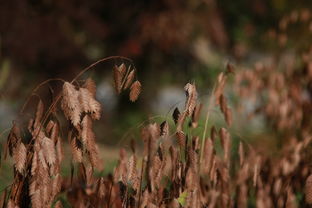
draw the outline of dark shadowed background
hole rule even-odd
[[[94,0],[90,1],[74,0],[59,1],[45,0],[40,1],[26,0],[1,1],[0,13],[0,109],[1,129],[8,128],[33,88],[46,79],[59,78],[70,80],[85,67],[101,58],[114,55],[126,56],[132,59],[138,71],[138,77],[143,86],[143,91],[137,103],[130,103],[126,94],[117,97],[112,84],[112,69],[114,65],[122,63],[122,59],[116,59],[100,64],[85,77],[90,76],[96,81],[98,89],[98,98],[101,102],[104,110],[101,122],[105,124],[100,126],[98,140],[107,144],[116,144],[129,131],[150,117],[156,115],[168,115],[173,107],[184,104],[183,86],[188,82],[195,82],[202,99],[209,93],[217,74],[223,69],[228,60],[235,64],[248,65],[260,59],[265,60],[278,54],[281,46],[299,50],[306,50],[311,42],[311,22],[303,25],[296,23],[287,28],[287,38],[285,27],[281,20],[286,14],[296,20],[304,17],[305,13],[310,14],[312,1],[270,0],[239,0],[235,1],[225,0],[196,0],[184,1],[172,0],[150,1],[134,1],[128,0],[112,1]],[[41,93],[44,98],[48,93]],[[56,82],[50,85],[60,84]]]

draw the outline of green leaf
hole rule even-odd
[[[178,201],[180,205],[184,207],[186,203],[187,193],[185,190],[184,192],[182,192],[177,200]]]

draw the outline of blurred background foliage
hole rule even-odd
[[[98,98],[103,104],[104,112],[97,131],[98,141],[108,145],[119,144],[128,139],[130,133],[149,118],[157,115],[170,116],[175,106],[183,106],[184,102],[183,86],[188,82],[195,82],[200,93],[200,99],[205,103],[218,74],[222,71],[228,61],[240,66],[250,66],[260,60],[265,62],[275,60],[287,51],[300,53],[310,49],[312,29],[311,15],[312,1],[306,0],[293,1],[289,0],[191,0],[185,1],[171,0],[149,1],[133,1],[129,0],[111,1],[94,0],[90,1],[74,0],[59,1],[45,0],[38,1],[28,0],[1,1],[0,12],[0,105],[1,129],[9,128],[17,113],[33,88],[46,79],[55,78],[71,79],[86,66],[101,58],[113,55],[125,56],[132,59],[138,71],[138,76],[143,86],[143,92],[138,102],[131,104],[126,95],[117,96],[112,87],[112,67],[122,61],[118,59],[101,64],[88,74],[98,83]],[[251,128],[256,131],[262,128],[263,123],[258,121],[257,128]],[[233,95],[230,103],[234,103],[238,98]],[[61,84],[56,82],[50,85]],[[41,93],[43,97],[48,95]]]

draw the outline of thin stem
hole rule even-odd
[[[201,165],[203,158],[204,147],[206,136],[206,135],[208,124],[209,119],[210,115],[210,111],[212,107],[213,103],[213,94],[215,90],[216,86],[216,82],[213,87],[211,95],[209,99],[208,109],[207,110],[205,122],[203,135],[202,139],[200,155],[200,161],[199,165]]]
[[[113,59],[120,58],[120,59],[124,59],[132,63],[134,62],[130,59],[126,57],[120,56],[110,56],[105,58],[104,58],[97,61],[90,65],[84,69],[78,74],[74,78],[71,82],[71,84],[75,81],[86,72],[98,64],[103,62],[106,61]]]
[[[26,101],[22,107],[21,112],[20,110],[20,114],[24,114],[23,113],[27,105],[32,97],[33,96],[34,96],[36,91],[44,85],[52,81],[60,81],[65,82],[65,80],[58,78],[54,78],[56,79],[49,79],[44,81],[38,85],[33,89],[31,93],[28,97]]]

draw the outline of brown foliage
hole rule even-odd
[[[94,120],[100,119],[101,111],[101,105],[96,99],[96,86],[92,80],[88,79],[81,87],[69,82],[63,83],[60,108],[69,124],[68,128],[61,134],[61,127],[55,114],[46,113],[44,103],[39,100],[34,118],[29,120],[27,128],[23,127],[31,135],[31,139],[27,139],[21,132],[22,127],[14,123],[7,140],[7,148],[14,161],[14,179],[12,184],[4,193],[1,204],[8,207],[49,207],[53,204],[57,207],[63,207],[62,202],[57,197],[64,193],[72,207],[111,207],[115,208],[126,207],[132,208],[137,207],[202,207],[247,207],[252,193],[257,207],[298,207],[295,198],[297,192],[305,188],[305,199],[308,204],[312,203],[311,177],[308,164],[309,155],[306,150],[311,143],[312,137],[310,131],[298,132],[292,136],[289,143],[284,145],[280,154],[276,157],[272,158],[265,155],[245,142],[239,141],[238,151],[234,153],[235,137],[228,128],[232,122],[232,115],[227,102],[224,91],[227,77],[229,73],[220,73],[213,95],[224,116],[228,127],[211,127],[209,138],[204,138],[202,147],[199,137],[192,132],[203,128],[198,124],[202,107],[197,100],[197,93],[195,85],[189,83],[185,85],[186,100],[184,109],[180,111],[176,108],[173,113],[173,127],[169,125],[169,119],[161,123],[151,123],[142,128],[141,136],[144,146],[142,159],[133,142],[131,146],[131,153],[128,158],[125,148],[120,150],[120,158],[112,176],[102,177],[95,177],[94,169],[101,169],[102,165],[93,127]],[[130,87],[130,101],[136,101],[141,91],[141,85],[139,81],[134,81],[134,71],[122,64],[114,69],[114,76],[116,89],[118,93]],[[73,165],[70,179],[61,177],[60,165],[63,160],[62,141],[65,133],[70,143],[73,161],[77,166]],[[285,116],[283,112],[277,112],[277,118]],[[233,160],[232,155],[239,157],[239,161]],[[228,72],[233,72],[232,66],[228,66]],[[73,175],[76,166],[77,176]],[[190,125],[183,125],[188,121]],[[6,196],[8,189],[10,194]]]

